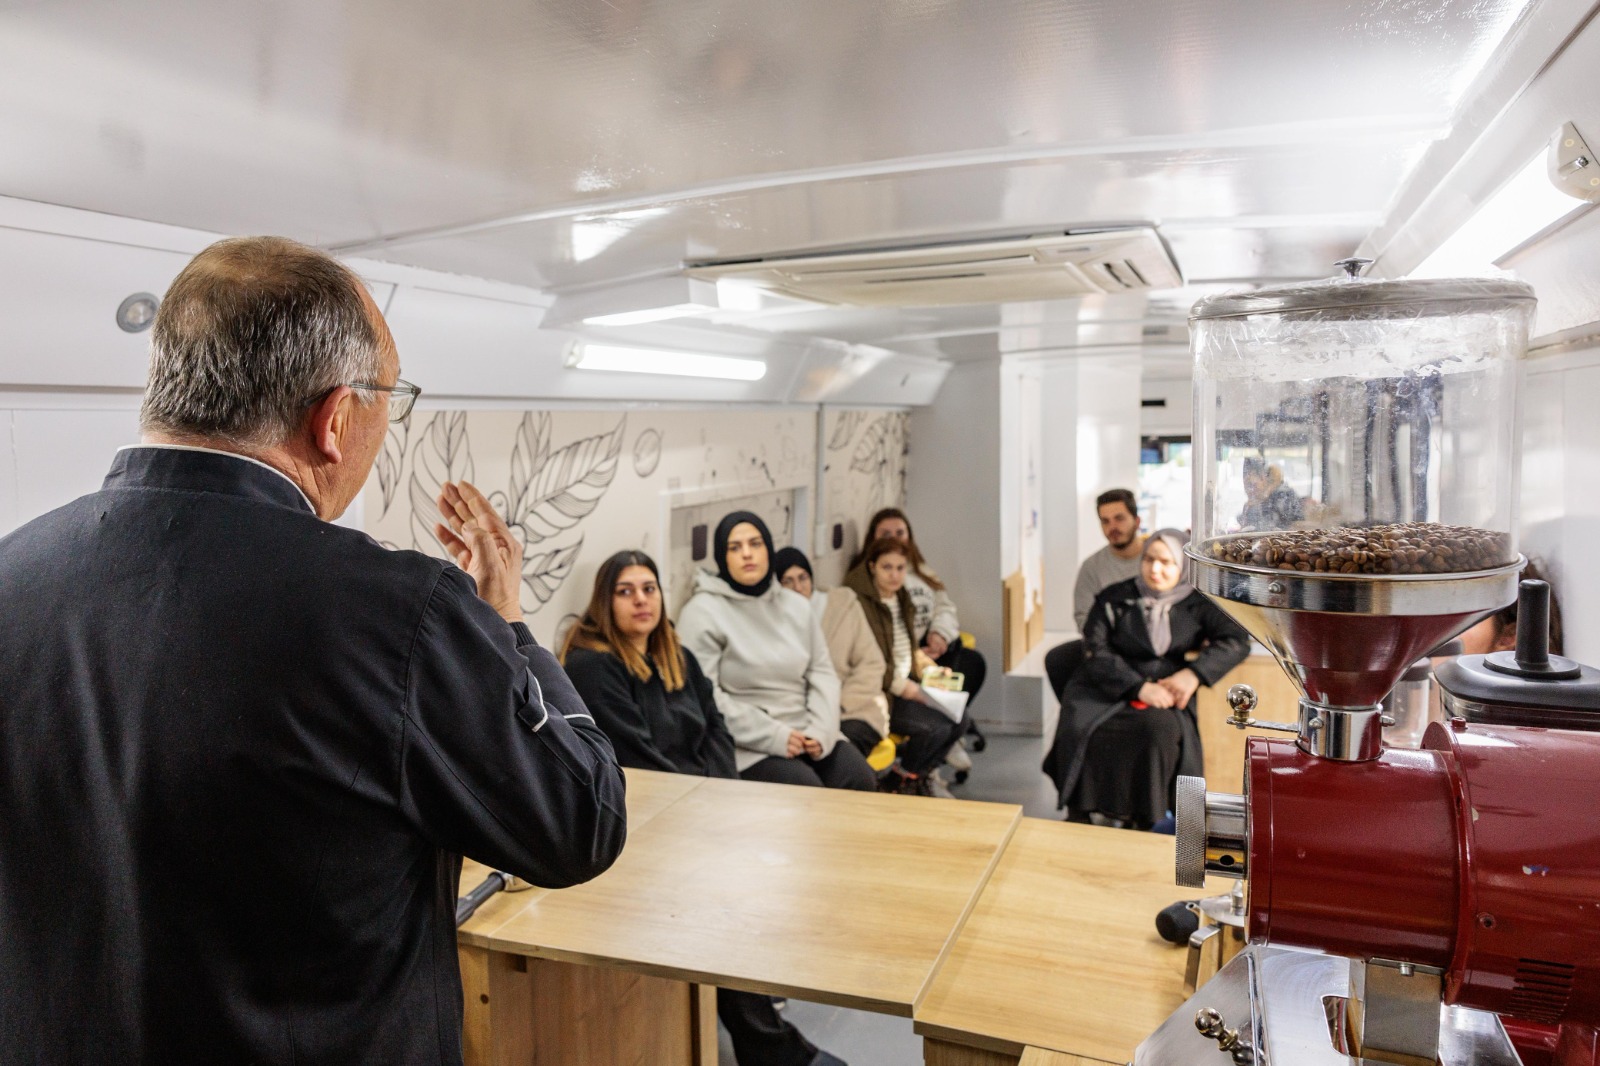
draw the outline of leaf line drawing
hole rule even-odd
[[[523,586],[536,602],[536,606],[530,608],[524,605],[524,609],[534,613],[552,598],[573,569],[584,539],[581,535],[577,541],[566,547],[536,554],[525,559],[523,570]]]
[[[617,473],[626,423],[625,415],[610,432],[581,439],[553,451],[549,447],[549,413],[524,416],[513,455],[512,478],[506,498],[506,522],[521,529],[530,546],[572,528],[595,509]],[[519,463],[518,455],[530,456]]]
[[[382,505],[379,517],[386,516],[398,491],[409,439],[411,419],[407,418],[404,422],[391,425],[375,463]]]
[[[437,498],[445,481],[473,480],[474,468],[467,429],[467,411],[436,413],[416,441],[412,453],[412,474],[407,487],[411,509],[410,521],[414,548],[434,555],[450,557],[432,531],[437,512]]]
[[[872,492],[873,510],[900,498],[904,480],[906,447],[904,417],[893,413],[887,413],[873,420],[862,434],[852,455],[850,470],[872,477]]]
[[[593,512],[616,476],[626,427],[625,414],[611,431],[581,439],[552,450],[551,418],[549,412],[527,412],[519,423],[512,452],[510,477],[506,493],[492,493],[491,500],[528,549],[523,565],[523,587],[534,602],[523,608],[533,613],[549,601],[572,571],[583,542],[582,535],[572,544],[534,553],[534,546],[569,530]]]
[[[838,414],[838,420],[827,444],[827,450],[832,451],[838,451],[846,448],[867,415],[866,411],[845,411]]]

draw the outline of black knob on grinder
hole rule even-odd
[[[1164,940],[1177,945],[1187,944],[1191,935],[1197,930],[1199,922],[1198,916],[1192,908],[1192,901],[1180,901],[1170,905],[1158,912],[1155,922],[1158,933]]]

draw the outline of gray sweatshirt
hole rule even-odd
[[[1074,617],[1078,632],[1082,634],[1089,612],[1098,593],[1109,586],[1136,576],[1140,573],[1140,557],[1137,553],[1130,559],[1118,558],[1107,545],[1085,559],[1079,570],[1074,589]]]
[[[912,628],[918,642],[926,641],[929,632],[936,633],[952,645],[960,635],[960,626],[955,605],[945,589],[935,589],[913,570],[908,568],[904,585],[911,597],[916,614],[912,621]]]
[[[679,640],[692,652],[715,689],[715,699],[736,744],[736,765],[741,771],[770,755],[785,757],[789,733],[795,729],[820,742],[825,756],[831,753],[840,736],[840,687],[819,622],[806,598],[773,582],[764,594],[752,597],[736,592],[718,575],[701,570],[695,577],[695,592],[682,609],[677,625]]]

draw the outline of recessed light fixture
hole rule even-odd
[[[701,314],[717,310],[718,308],[698,303],[680,303],[664,306],[587,317],[581,320],[585,325],[598,326],[618,326],[648,323]]]
[[[116,312],[116,321],[119,328],[128,333],[137,333],[146,330],[152,325],[159,306],[159,299],[151,293],[140,292],[126,297],[119,305]]]
[[[577,369],[709,378],[744,381],[756,381],[764,377],[767,367],[765,361],[740,358],[582,342],[577,342],[570,349],[565,361],[566,366]]]

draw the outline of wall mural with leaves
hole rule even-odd
[[[824,455],[822,522],[824,540],[814,561],[819,583],[827,587],[841,582],[850,557],[860,548],[865,524],[871,514],[884,507],[903,507],[905,499],[905,486],[909,448],[909,412],[898,410],[871,410],[826,408],[822,428]]]
[[[465,478],[484,491],[524,544],[523,607],[536,636],[546,643],[586,605],[598,563],[617,550],[639,547],[668,569],[675,554],[664,525],[677,494],[695,493],[721,500],[770,493],[782,486],[806,485],[813,501],[824,500],[822,515],[839,512],[859,523],[883,500],[903,501],[906,418],[904,412],[829,412],[822,421],[837,432],[836,416],[849,415],[845,443],[826,452],[826,486],[817,495],[818,419],[813,408],[770,411],[494,411],[418,411],[407,425],[392,426],[363,497],[364,529],[387,546],[445,556],[431,529],[437,519],[434,501],[443,482]],[[669,606],[674,614],[682,604],[681,575],[669,575]],[[793,538],[806,548],[810,530],[796,529]]]

